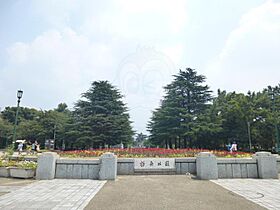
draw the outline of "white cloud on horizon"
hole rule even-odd
[[[242,16],[240,20],[239,26],[230,33],[221,52],[216,60],[209,64],[209,80],[212,84],[213,87],[234,91],[247,92],[248,90],[259,91],[268,86],[269,85],[277,85],[280,81],[280,70],[279,72],[280,61],[279,57],[280,53],[280,2],[268,1],[257,7],[252,9]]]
[[[80,98],[80,94],[88,89],[93,80],[108,80],[119,87],[124,95],[129,108],[131,117],[137,130],[144,131],[148,120],[151,115],[151,110],[158,106],[162,93],[162,88],[170,79],[175,70],[173,59],[180,60],[183,52],[181,42],[176,40],[177,34],[182,32],[187,22],[186,2],[179,0],[175,2],[165,1],[146,2],[146,4],[136,5],[126,0],[109,7],[105,4],[102,12],[90,12],[90,7],[94,8],[95,4],[90,1],[87,9],[85,2],[79,5],[71,1],[67,7],[63,9],[63,2],[58,5],[51,1],[47,3],[32,3],[35,17],[44,19],[48,26],[43,33],[37,35],[29,42],[15,42],[6,49],[8,58],[5,63],[0,80],[0,89],[5,103],[0,103],[2,107],[14,104],[14,91],[20,87],[24,90],[24,97],[21,105],[45,109],[55,108],[59,102],[66,102],[70,107]],[[70,21],[80,12],[82,18],[78,18],[76,25]],[[164,36],[170,38],[167,43]],[[158,8],[158,4],[163,5]],[[15,84],[10,82],[15,80]]]

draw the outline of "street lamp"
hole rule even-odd
[[[251,130],[251,126],[253,123],[260,122],[265,122],[265,118],[262,117],[262,116],[258,116],[251,121],[248,120],[247,123],[248,137],[249,143],[250,153],[252,149],[252,143]]]
[[[276,142],[275,149],[276,153],[279,153],[279,134],[277,122],[276,120],[274,123],[275,128],[275,132]],[[273,114],[275,117],[275,95],[273,87],[270,93],[271,95],[271,99],[273,103]]]
[[[17,96],[18,100],[17,103],[17,107],[15,121],[13,133],[13,137],[12,144],[13,146],[16,140],[16,132],[17,122],[19,109],[20,99],[22,98],[23,92],[22,90],[18,90],[17,92]]]
[[[247,122],[248,136],[249,141],[249,145],[250,153],[252,149],[251,136],[251,128],[250,123],[248,120]]]

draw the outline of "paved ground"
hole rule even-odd
[[[52,180],[37,181],[28,185],[14,189],[10,193],[0,196],[0,209],[22,209],[20,210],[28,209],[32,209],[45,210],[49,209],[58,210],[64,210],[69,209],[73,210],[79,209],[83,209],[94,196],[102,187],[107,181],[87,180],[77,180],[73,179],[69,180],[61,179],[56,179]]]
[[[267,180],[261,179],[221,179],[213,181],[213,182],[220,185],[227,189],[229,189],[235,193],[240,195],[268,209],[275,210],[279,210],[280,208],[280,180],[278,179],[265,179]]]
[[[211,182],[191,179],[189,176],[181,175],[174,175],[170,176],[164,175],[152,175],[148,176],[118,176],[118,178],[115,182],[111,181],[107,182],[105,186],[101,190],[90,202],[85,209],[90,210],[170,210],[178,210],[183,209],[194,210],[206,210],[210,209],[221,210],[234,210],[238,209],[255,210],[263,210],[264,208]]]
[[[0,178],[0,209],[54,209],[64,210],[66,209],[111,210],[147,210],[151,209],[156,210],[191,209],[200,209],[204,210],[211,209],[223,210],[248,209],[280,209],[280,180],[242,179],[223,179],[211,181],[204,181],[192,179],[188,176],[182,175],[174,175],[170,176],[164,175],[150,175],[148,176],[119,176],[116,181],[108,181],[105,185],[105,181],[87,180],[67,180],[59,179],[46,181]]]
[[[22,179],[4,178],[0,177],[0,196],[11,192],[21,188],[31,183],[35,182],[35,180],[29,179]]]

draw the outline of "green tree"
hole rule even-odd
[[[132,143],[132,139],[133,133],[132,128],[130,124],[128,111],[125,105],[122,101],[122,96],[118,90],[107,81],[97,81],[92,83],[91,88],[86,92],[82,94],[83,100],[78,101],[75,106],[74,116],[77,123],[76,131],[79,132],[79,136],[77,140],[78,145],[84,148],[90,148],[108,145],[113,145],[117,144],[122,143],[126,145]]]
[[[175,146],[175,148],[180,147],[188,147],[197,146],[196,144],[199,136],[197,132],[206,131],[212,128],[204,121],[208,119],[202,116],[208,113],[207,112],[210,106],[209,102],[212,100],[211,93],[208,86],[203,84],[205,81],[205,76],[197,74],[196,70],[188,68],[184,71],[180,70],[178,75],[174,75],[174,79],[170,84],[165,87],[166,96],[165,96],[159,109],[154,112],[148,127],[151,134],[150,138],[152,142],[171,147]]]
[[[11,139],[12,135],[12,128],[13,128],[12,124],[2,118],[0,114],[0,148],[4,148],[8,146],[9,139]]]

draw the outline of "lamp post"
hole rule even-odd
[[[248,120],[247,122],[248,136],[249,144],[249,148],[251,153],[252,148],[251,137],[251,128],[250,123]]]
[[[17,103],[17,107],[15,121],[13,133],[12,145],[14,145],[14,144],[16,140],[16,131],[18,116],[19,109],[20,99],[22,98],[23,92],[22,90],[18,90],[17,92],[17,96],[18,100]]]
[[[276,142],[275,149],[276,153],[279,153],[279,133],[277,123],[277,121],[274,122],[275,130],[275,134]],[[273,103],[273,114],[275,117],[275,99],[274,90],[272,90],[271,97],[271,99]]]

